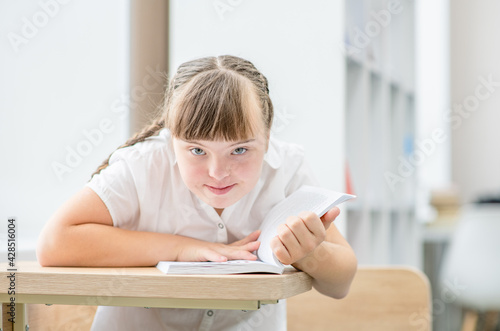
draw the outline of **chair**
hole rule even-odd
[[[448,293],[448,301],[461,305],[466,310],[462,325],[462,330],[476,330],[479,314],[485,314],[488,318],[483,329],[494,329],[500,308],[500,204],[480,204],[465,207],[452,238],[450,246],[445,257],[440,277],[444,293]]]
[[[325,296],[314,290],[298,295],[287,300],[287,307],[288,315],[287,319],[289,331],[317,331],[328,330],[357,331],[368,330],[372,331],[409,330],[427,331],[431,330],[432,321],[431,308],[431,295],[429,281],[423,273],[411,267],[376,267],[360,266],[353,281],[349,294],[345,298],[338,300]]]

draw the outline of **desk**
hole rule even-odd
[[[307,291],[312,288],[312,279],[307,273],[288,268],[283,275],[265,274],[217,275],[166,275],[154,267],[91,268],[83,267],[40,267],[37,262],[17,262],[15,276],[15,323],[13,329],[25,331],[27,321],[24,304],[34,303],[51,304],[81,305],[129,306],[144,307],[218,309],[253,310],[259,309],[262,304],[272,304],[284,299]],[[11,285],[7,263],[1,263],[0,268],[0,299],[2,303],[4,331],[11,326],[7,325],[10,297],[8,290]]]

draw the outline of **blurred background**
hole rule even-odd
[[[493,204],[500,199],[500,155],[494,147],[500,139],[500,91],[500,44],[493,38],[499,27],[500,3],[492,1],[355,0],[343,1],[146,0],[110,1],[47,0],[20,2],[0,1],[0,195],[1,241],[5,240],[8,218],[16,217],[19,259],[33,259],[37,237],[46,221],[62,203],[84,186],[99,163],[158,113],[166,81],[181,63],[202,56],[232,54],[251,60],[268,79],[276,113],[272,133],[278,138],[304,145],[312,167],[325,187],[358,195],[357,201],[345,205],[338,225],[355,250],[361,264],[407,264],[425,271],[432,283],[435,330],[459,329],[462,308],[459,301],[441,297],[440,271],[464,208],[481,203]]]

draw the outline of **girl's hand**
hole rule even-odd
[[[260,242],[256,241],[260,234],[260,230],[257,230],[246,237],[229,245],[218,243],[206,242],[190,238],[187,238],[188,242],[183,243],[183,247],[181,247],[177,256],[177,261],[196,261],[201,262],[205,261],[220,262],[224,262],[230,260],[255,260],[258,258],[252,252],[257,250],[260,246]]]
[[[292,264],[304,258],[313,252],[325,239],[327,230],[341,211],[335,206],[320,218],[315,213],[309,212],[302,212],[297,216],[291,216],[287,218],[286,223],[279,225],[277,229],[278,235],[271,240],[271,248],[278,259],[284,264]]]

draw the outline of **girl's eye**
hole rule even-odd
[[[190,149],[191,153],[195,155],[204,155],[206,154],[202,149],[198,148],[194,148]]]
[[[239,155],[243,154],[248,150],[245,148],[239,147],[241,148],[236,148],[233,152],[232,154]]]

